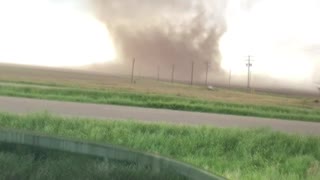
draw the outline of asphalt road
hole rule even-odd
[[[310,135],[320,135],[320,123],[294,121],[270,119],[264,118],[248,117],[228,115],[224,115],[207,113],[190,112],[156,109],[132,107],[108,105],[87,104],[81,103],[66,102],[42,100],[8,97],[0,97],[0,112],[7,112],[23,114],[47,111],[51,113],[64,116],[94,118],[106,120],[110,119],[115,120],[131,120],[153,122],[162,122],[175,124],[192,125],[209,125],[217,127],[230,128],[228,127],[247,128],[262,128],[267,127],[278,131]]]

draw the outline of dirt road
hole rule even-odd
[[[90,104],[66,102],[30,99],[24,98],[4,97],[0,97],[0,112],[7,112],[23,114],[30,113],[47,111],[51,113],[64,116],[93,118],[100,119],[125,120],[132,120],[152,122],[163,122],[175,124],[192,125],[209,125],[217,127],[255,128],[268,127],[278,131],[311,135],[320,135],[320,123],[308,122],[293,121],[270,119],[264,118],[248,117],[228,115],[222,115],[206,113],[190,112],[167,110],[146,108],[128,107],[124,106],[104,105]]]

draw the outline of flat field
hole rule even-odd
[[[44,134],[97,142],[102,143],[110,143],[115,145],[119,145],[136,150],[158,154],[189,163],[206,170],[231,179],[281,179],[286,180],[305,179],[316,180],[320,179],[320,137],[315,137],[292,135],[276,132],[266,129],[243,130],[237,129],[226,129],[206,127],[171,126],[163,124],[154,124],[140,123],[125,121],[100,121],[72,118],[63,118],[50,115],[45,113],[23,116],[2,113],[0,116],[0,126],[4,128],[8,128],[31,131]],[[14,158],[7,162],[16,163]]]
[[[315,101],[316,97],[308,96],[287,96],[261,92],[255,93],[249,93],[239,90],[231,90],[220,88],[209,90],[205,87],[201,86],[191,86],[183,84],[173,84],[166,82],[157,81],[150,79],[137,79],[135,84],[130,84],[128,77],[118,77],[73,70],[55,69],[26,66],[6,65],[1,65],[0,70],[0,95],[68,101],[135,106],[190,111],[206,112],[250,116],[263,117],[294,120],[313,121],[320,122],[320,105]]]
[[[47,68],[27,66],[0,64],[0,82],[13,82],[27,84],[72,87],[84,89],[89,89],[112,90],[130,92],[135,93],[152,94],[171,95],[169,96],[196,98],[202,100],[237,103],[244,104],[280,106],[288,106],[320,109],[320,104],[316,103],[315,101],[318,97],[308,95],[306,96],[301,95],[293,96],[291,92],[287,95],[283,94],[267,93],[263,92],[247,93],[246,91],[233,89],[232,91],[224,88],[218,88],[212,91],[203,86],[193,86],[176,83],[172,84],[172,83],[145,78],[136,77],[136,84],[130,84],[130,77],[126,76],[115,76],[90,72],[72,70]]]

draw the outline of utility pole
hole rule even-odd
[[[206,65],[206,76],[205,83],[207,87],[208,85],[208,78],[209,66],[209,62],[207,62]]]
[[[175,69],[175,65],[173,63],[172,68],[171,81],[171,83],[174,83],[174,77]]]
[[[230,67],[229,74],[229,87],[231,87],[231,83],[232,73],[232,71]]]
[[[135,62],[135,58],[133,58],[132,65],[132,69],[131,80],[131,84],[135,83],[134,82],[134,74]]]
[[[157,71],[157,81],[160,81],[160,66],[158,66]]]
[[[247,63],[246,65],[248,68],[248,74],[247,87],[250,92],[251,86],[251,72],[252,62],[252,58],[249,54],[247,61],[246,59]]]
[[[194,62],[192,60],[192,65],[191,78],[191,87],[193,84],[194,70]]]

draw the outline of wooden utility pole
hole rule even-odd
[[[157,69],[157,81],[160,81],[160,66],[158,66]]]
[[[232,73],[232,71],[230,67],[229,74],[229,87],[231,87],[231,83]]]
[[[174,77],[175,69],[175,65],[173,63],[172,68],[171,81],[171,83],[174,83]]]
[[[206,65],[206,76],[205,83],[207,87],[208,85],[208,78],[209,66],[209,62],[207,62]]]
[[[132,85],[134,82],[134,73],[135,63],[135,59],[134,57],[132,63],[132,67],[131,80]]]
[[[191,77],[191,85],[193,85],[194,71],[194,62],[192,60],[192,64]]]
[[[248,74],[247,87],[250,92],[251,86],[251,72],[252,62],[252,58],[249,54],[247,61],[246,59],[247,63],[246,65],[248,68]]]

